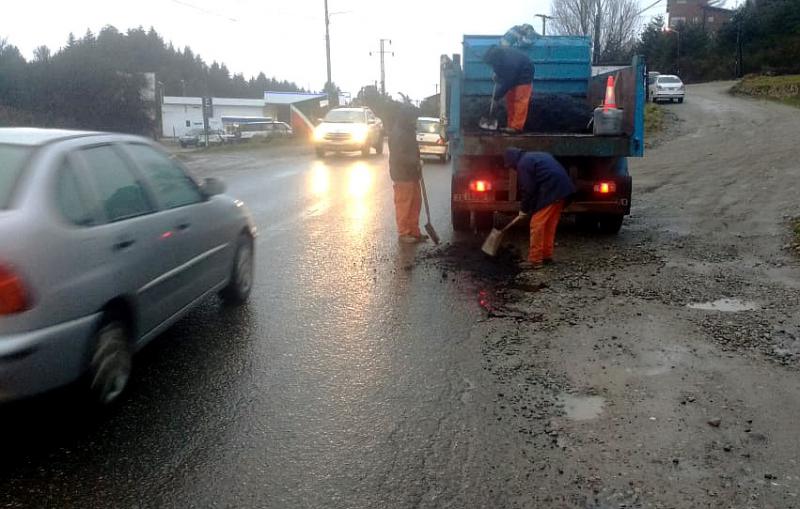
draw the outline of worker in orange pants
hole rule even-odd
[[[422,202],[419,181],[397,181],[393,183],[396,221],[399,237],[402,242],[412,243],[424,240],[423,236],[420,231],[419,224],[420,211]]]
[[[508,133],[513,134],[523,132],[526,123],[532,91],[532,85],[534,77],[534,66],[527,54],[515,48],[498,46],[492,46],[485,54],[483,60],[493,68],[496,85],[493,100],[498,100],[505,96],[507,113],[507,127],[502,130]]]
[[[412,244],[425,241],[428,237],[420,232],[419,221],[422,200],[420,184],[421,172],[421,162],[418,143],[416,137],[416,129],[417,109],[410,107],[403,107],[397,111],[395,121],[389,136],[389,164],[390,176],[393,182],[396,220],[400,242]]]
[[[566,201],[576,190],[566,170],[551,154],[543,152],[527,152],[514,148],[508,148],[505,154],[505,166],[516,168],[521,191],[520,215],[532,215],[530,226],[530,244],[528,261],[522,266],[526,268],[539,269],[545,264],[553,261],[556,230]]]

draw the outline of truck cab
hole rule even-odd
[[[487,103],[492,91],[492,70],[483,60],[483,55],[493,45],[500,43],[500,36],[466,36],[463,42],[464,53],[463,66],[460,54],[441,58],[442,118],[446,126],[452,159],[451,208],[453,229],[468,230],[491,225],[494,212],[517,213],[520,203],[516,170],[504,168],[504,151],[512,146],[527,151],[540,151],[552,153],[567,170],[578,190],[563,213],[574,214],[581,224],[610,233],[619,231],[625,215],[630,214],[632,181],[628,171],[627,157],[642,157],[644,148],[644,106],[646,94],[645,64],[641,57],[634,57],[631,65],[592,70],[590,38],[570,36],[545,36],[535,39],[532,46],[526,49],[535,66],[531,115],[536,115],[537,98],[546,94],[568,96],[585,103],[587,112],[603,103],[608,76],[615,76],[617,105],[623,112],[622,132],[612,136],[595,136],[590,128],[577,132],[558,132],[557,128],[512,134],[481,130],[474,118],[475,101]]]

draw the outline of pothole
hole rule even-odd
[[[750,311],[759,309],[759,305],[751,301],[744,301],[737,299],[722,298],[714,301],[702,303],[692,303],[687,305],[688,308],[707,311],[734,312]]]
[[[563,407],[567,418],[578,421],[595,419],[602,413],[605,402],[604,398],[597,396],[579,396],[571,394],[563,394],[557,399]]]

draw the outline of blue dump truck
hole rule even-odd
[[[560,132],[545,125],[536,131],[513,134],[481,130],[475,120],[474,109],[466,111],[478,101],[487,106],[493,89],[492,70],[483,60],[484,53],[493,45],[500,43],[501,36],[465,35],[463,41],[463,68],[461,55],[441,56],[441,102],[442,122],[446,125],[452,160],[451,212],[453,228],[458,231],[489,227],[495,212],[515,213],[520,209],[516,171],[504,168],[503,157],[506,148],[515,147],[529,151],[544,151],[553,154],[567,169],[578,190],[564,214],[575,214],[578,224],[608,233],[618,233],[625,215],[630,214],[632,181],[628,172],[627,157],[642,157],[644,149],[644,112],[646,92],[646,71],[643,58],[634,56],[631,66],[592,68],[590,38],[574,36],[543,36],[535,39],[532,47],[523,50],[530,56],[535,66],[531,115],[537,115],[537,98],[557,95],[582,104],[589,112],[604,102],[608,75],[615,76],[616,103],[623,113],[621,134],[611,136],[595,136],[590,127],[578,132]]]

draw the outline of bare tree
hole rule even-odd
[[[617,58],[633,46],[641,24],[641,13],[639,0],[553,0],[551,7],[552,23],[556,33],[564,35],[581,35],[591,37],[593,42],[593,62]]]
[[[50,60],[51,56],[51,52],[49,48],[45,45],[41,45],[34,49],[34,61],[39,62],[46,62]]]

